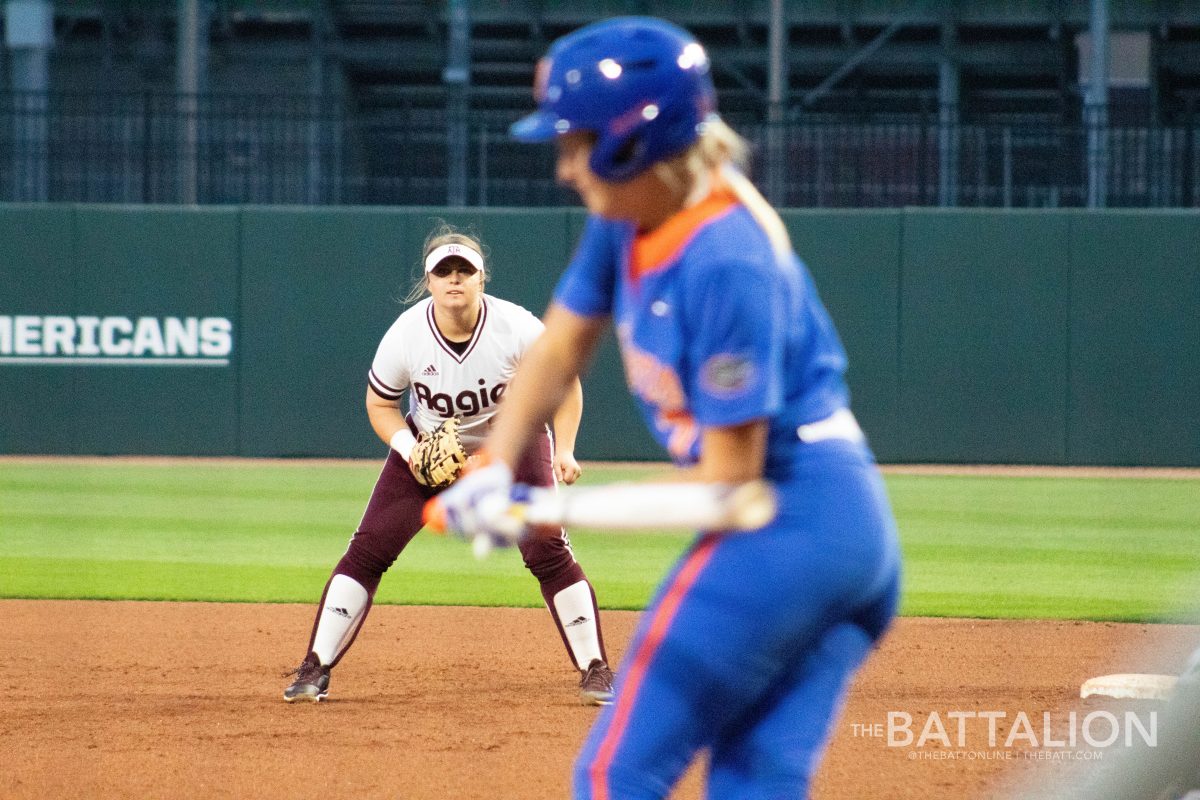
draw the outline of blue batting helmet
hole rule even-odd
[[[707,53],[685,29],[651,17],[622,17],[591,24],[555,41],[538,65],[534,88],[539,110],[513,124],[509,132],[520,141],[545,141],[571,131],[581,130],[594,132],[598,137],[588,163],[592,171],[604,180],[621,181],[630,179],[654,163],[680,153],[699,138],[704,121],[715,114],[716,100]]]

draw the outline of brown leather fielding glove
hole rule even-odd
[[[450,485],[461,473],[467,461],[467,454],[462,444],[458,429],[459,421],[457,417],[451,417],[440,424],[432,431],[420,435],[410,454],[409,463],[413,475],[422,485],[439,489]]]

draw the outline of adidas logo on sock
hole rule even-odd
[[[347,609],[339,607],[334,607],[330,606],[325,609],[332,613],[342,617],[346,619],[350,619],[350,615]]]
[[[424,376],[437,376],[439,373],[435,365],[429,363],[424,369],[421,374]]]
[[[588,617],[584,616],[580,616],[565,625],[565,627],[572,627],[587,623],[589,621],[590,621]]]

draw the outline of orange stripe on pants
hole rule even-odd
[[[676,574],[650,622],[645,636],[633,656],[631,665],[626,669],[625,682],[617,698],[611,725],[600,745],[589,771],[592,785],[592,800],[609,800],[607,772],[627,727],[640,685],[684,598],[712,556],[720,537],[713,534],[703,538]]]

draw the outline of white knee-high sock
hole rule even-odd
[[[367,590],[355,580],[343,574],[337,574],[332,578],[326,594],[312,649],[323,665],[331,664],[352,639],[360,624],[369,598]]]
[[[597,611],[594,605],[590,586],[585,580],[581,580],[556,593],[553,598],[554,609],[563,628],[572,655],[579,670],[586,669],[593,660],[602,658],[597,627]]]

